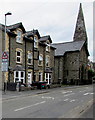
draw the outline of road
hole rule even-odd
[[[87,110],[92,104],[93,100],[93,86],[91,85],[87,85],[89,86],[84,86],[74,87],[66,88],[62,87],[60,88],[56,88],[50,89],[50,91],[46,93],[42,94],[37,94],[25,97],[18,97],[14,99],[10,99],[2,101],[2,117],[5,118],[80,118],[81,114]],[[90,118],[93,118],[93,109],[90,115]],[[87,119],[87,116],[84,116],[84,118],[86,117]]]

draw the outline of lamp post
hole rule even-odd
[[[9,12],[5,14],[5,46],[6,46],[6,16],[9,15],[13,15],[11,14],[13,13]],[[5,48],[6,48],[6,47],[5,47]]]
[[[4,36],[5,42],[4,49],[6,52],[6,31],[7,33],[6,28],[6,16],[9,15],[13,15],[11,14],[13,13],[9,12],[5,14],[5,32]],[[4,71],[4,92],[5,92],[7,88],[6,79],[6,73]]]

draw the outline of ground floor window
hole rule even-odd
[[[32,72],[28,72],[28,83],[31,84],[32,84]]]
[[[38,73],[34,72],[34,81],[37,81],[37,74]]]
[[[25,72],[23,71],[14,71],[14,82],[18,82],[25,83]]]
[[[51,73],[45,73],[45,81],[47,81],[49,85],[51,82],[53,81],[51,81],[52,77]]]
[[[42,78],[42,72],[39,72],[39,81],[43,81]]]

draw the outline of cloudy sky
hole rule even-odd
[[[68,42],[73,40],[73,37],[76,23],[79,7],[80,1],[82,4],[83,12],[84,14],[85,24],[87,32],[88,38],[88,48],[90,55],[89,59],[93,61],[93,0],[53,0],[2,0],[2,2],[0,4],[0,11],[2,11],[0,17],[0,23],[4,24],[4,14],[8,12],[12,12],[12,14],[11,16],[7,16],[7,25],[9,25],[21,22],[24,26],[27,32],[28,31],[35,29],[38,29],[41,36],[48,35],[50,35],[52,39],[53,43],[62,42]]]

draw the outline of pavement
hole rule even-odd
[[[17,97],[21,97],[34,95],[39,94],[47,93],[51,91],[51,89],[54,89],[55,87],[54,88],[46,89],[40,89],[42,90],[38,89],[33,90],[19,91],[21,92],[15,91],[9,91],[3,92],[5,91],[0,91],[0,92],[2,96],[0,96],[1,98],[0,99],[2,100],[13,99]],[[82,87],[84,86],[62,86],[62,88],[66,89],[71,88]],[[59,87],[56,87],[57,90]],[[85,86],[87,86],[86,84]]]
[[[44,93],[49,92],[49,88],[48,90],[42,89],[44,90],[35,90],[23,91],[17,92],[19,91],[5,91],[7,92],[2,91],[2,100],[13,99],[17,97],[21,97],[33,95],[37,94],[41,94]]]

